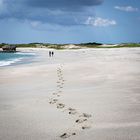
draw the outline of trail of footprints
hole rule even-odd
[[[59,109],[63,111],[63,112],[67,112],[70,115],[75,115],[77,118],[74,123],[75,125],[79,126],[81,130],[83,130],[91,128],[91,122],[90,117],[91,119],[92,115],[85,113],[78,112],[75,108],[67,107],[64,103],[60,103],[59,101],[59,97],[61,97],[63,92],[63,88],[65,81],[63,75],[62,66],[58,68],[57,71],[58,80],[57,83],[57,92],[56,92],[52,94],[53,96],[54,97],[49,100],[50,105],[51,104],[55,104],[57,109]],[[76,132],[65,132],[59,136],[61,137],[59,138],[65,139],[70,137],[76,135]]]

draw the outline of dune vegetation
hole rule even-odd
[[[115,44],[105,44],[93,42],[88,42],[90,43],[73,44],[58,44],[42,43],[37,43],[21,44],[10,44],[2,43],[0,44],[0,48],[1,48],[6,45],[14,45],[18,48],[22,48],[20,47],[25,48],[51,48],[59,50],[60,49],[73,49],[88,48],[116,48],[131,47],[140,47],[140,43],[124,43],[113,45]],[[72,45],[75,47],[70,47],[68,46]]]

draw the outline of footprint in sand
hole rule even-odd
[[[59,103],[57,105],[58,110],[59,109],[63,109],[65,106],[65,104]]]
[[[59,88],[58,93],[61,93],[63,91],[60,89]]]
[[[55,95],[58,97],[60,97],[60,94]]]
[[[62,75],[62,71],[60,71],[56,73],[60,74],[58,75]]]
[[[90,125],[86,125],[82,126],[82,128],[83,130],[88,129],[92,128],[91,127]]]
[[[65,84],[60,83],[56,86],[59,87],[61,87]]]
[[[58,97],[59,97],[61,96],[57,93],[54,93],[52,94]]]
[[[58,99],[51,99],[51,101],[49,101],[50,104],[54,104],[58,102]]]
[[[85,113],[84,113],[78,117],[83,117],[81,118],[76,120],[76,123],[80,124],[84,123],[84,126],[83,124],[81,128],[84,129],[82,130],[89,129],[91,128],[91,124],[87,118],[93,117],[92,116],[92,115]]]
[[[62,72],[60,71],[56,73],[59,75],[62,75]]]
[[[63,72],[60,70],[57,71],[58,74]]]
[[[78,117],[82,117],[89,118],[93,116],[91,114],[84,113]]]
[[[64,133],[61,135],[59,136],[64,139],[71,137],[69,136],[73,136],[77,134],[75,132],[73,133]]]
[[[63,81],[62,83],[61,81],[61,85],[64,85]]]
[[[77,110],[70,107],[70,108],[67,109],[69,114],[74,115],[78,113]]]
[[[79,118],[81,119],[77,119],[75,122],[79,124],[87,121],[87,119],[83,118]]]

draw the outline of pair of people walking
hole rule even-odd
[[[53,57],[54,53],[53,51],[49,51],[49,57]]]

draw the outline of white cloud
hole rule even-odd
[[[90,25],[94,26],[103,27],[114,25],[118,24],[117,23],[115,20],[105,19],[99,17],[95,18],[93,17],[88,17],[88,18],[85,23],[86,25]]]
[[[140,9],[130,6],[115,6],[114,8],[118,10],[124,11],[127,12],[136,12]]]

